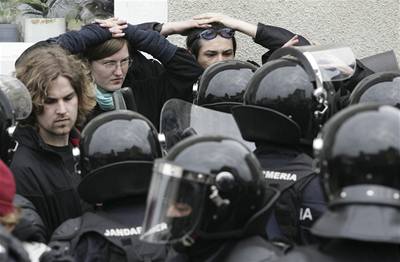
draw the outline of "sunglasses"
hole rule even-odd
[[[219,29],[207,29],[203,31],[199,34],[199,38],[201,38],[207,40],[211,40],[217,37],[217,35],[219,35],[224,38],[230,39],[230,38],[234,37],[235,33],[235,30],[231,28],[223,28]]]

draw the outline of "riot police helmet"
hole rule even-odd
[[[327,238],[336,238],[400,244],[400,235],[398,229],[400,225],[400,125],[400,109],[389,105],[364,103],[350,106],[339,112],[329,120],[313,143],[316,160],[316,172],[320,174],[324,190],[329,201],[327,210],[314,225],[311,231],[315,235]]]
[[[102,114],[93,119],[87,124],[82,132],[79,149],[80,149],[80,156],[79,169],[81,173],[82,180],[78,187],[78,191],[81,197],[89,203],[99,203],[132,195],[142,195],[147,193],[151,177],[151,172],[153,161],[157,158],[162,157],[161,147],[158,140],[158,134],[155,128],[150,121],[140,114],[129,110],[118,110]]]
[[[275,191],[266,187],[259,162],[252,152],[240,142],[232,138],[217,136],[199,136],[186,139],[175,145],[164,159],[157,160],[154,166],[153,176],[147,202],[147,208],[141,238],[146,241],[156,243],[171,243],[179,245],[190,246],[197,241],[211,239],[224,239],[237,236],[242,234],[246,224],[260,209],[270,206],[264,200],[271,201],[277,195]]]
[[[248,84],[244,98],[244,104],[231,109],[244,139],[257,142],[264,142],[280,144],[303,144],[311,146],[312,141],[325,121],[335,112],[335,91],[331,81],[341,80],[352,75],[354,64],[351,59],[346,63],[340,64],[337,60],[342,61],[342,53],[344,58],[352,57],[350,52],[333,52],[337,49],[308,49],[304,47],[300,49],[285,49],[281,55],[273,53],[271,60],[258,69]]]
[[[215,110],[230,113],[231,106],[243,104],[243,97],[248,82],[253,75],[257,68],[254,64],[248,62],[236,60],[226,60],[214,64],[208,67],[203,73],[199,80],[197,96],[195,100],[195,104]]]
[[[349,99],[349,104],[366,103],[380,103],[394,106],[400,108],[400,72],[380,72],[371,75],[367,77],[360,81],[352,92]]]
[[[338,113],[329,121],[325,125],[313,144],[317,163],[317,170],[321,175],[325,191],[329,199],[339,199],[346,195],[343,190],[347,187],[358,185],[377,185],[391,188],[400,192],[400,109],[388,105],[370,104],[358,104],[345,109]],[[369,192],[365,192],[366,196]]]
[[[18,120],[22,120],[28,117],[32,109],[32,101],[29,92],[23,83],[16,78],[4,75],[0,75],[0,142],[0,156],[2,160],[8,163],[11,157],[11,151],[15,149],[16,145],[11,136]]]

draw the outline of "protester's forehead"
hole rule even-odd
[[[57,78],[52,81],[47,91],[47,97],[50,98],[62,98],[71,94],[75,93],[75,91],[69,79],[63,76],[58,76]]]
[[[118,61],[127,58],[129,58],[129,50],[127,44],[125,43],[122,47],[122,48],[118,50],[118,51],[111,55],[98,60],[105,61]]]
[[[224,51],[233,50],[233,43],[232,39],[230,39],[224,38],[218,35],[215,38],[210,40],[200,39],[200,52],[213,51]]]

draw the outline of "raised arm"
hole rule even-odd
[[[254,39],[255,42],[271,50],[277,49],[285,45],[285,43],[288,47],[287,42],[292,42],[292,39],[297,36],[297,41],[290,45],[310,45],[310,42],[301,35],[297,35],[290,31],[286,29],[279,27],[258,23],[256,36]]]
[[[297,35],[286,29],[274,26],[267,25],[260,23],[256,25],[219,13],[205,13],[195,16],[193,19],[197,21],[201,24],[207,24],[217,22],[224,24],[226,26],[236,30],[245,34],[253,38],[256,43],[261,45],[271,50],[277,49],[283,46],[302,45],[306,45],[311,44],[303,36]]]
[[[73,31],[67,32],[55,38],[48,39],[49,42],[54,42],[58,44],[64,48],[75,54],[80,53],[84,51],[88,48],[102,43],[111,38],[112,34],[108,29],[100,27],[98,24],[90,24],[83,27],[78,31]]]
[[[257,26],[252,24],[226,15],[221,13],[204,13],[193,17],[194,20],[199,22],[201,24],[220,23],[226,26],[227,27],[234,29],[243,33],[255,39],[257,30]]]

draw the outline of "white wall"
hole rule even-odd
[[[0,42],[0,74],[11,75],[13,74],[15,70],[15,66],[14,65],[16,60],[20,55],[23,51],[33,44],[34,43],[24,42]]]
[[[116,15],[122,17],[132,15],[144,8],[149,10],[147,14],[143,14],[138,17],[127,19],[132,23],[145,21],[142,19],[165,21],[167,13],[169,21],[186,20],[197,14],[205,12],[220,12],[255,24],[259,22],[284,27],[296,33],[301,34],[311,41],[321,44],[343,44],[351,47],[358,58],[360,58],[393,49],[396,53],[398,59],[400,62],[400,0],[115,0],[116,4]],[[237,58],[243,60],[250,59],[258,62],[265,49],[254,43],[249,37],[242,34],[237,34],[238,44]],[[8,72],[13,59],[9,51],[9,47],[1,46],[0,53],[0,73]],[[184,37],[172,35],[169,39],[180,46],[184,46]],[[136,6],[139,1],[146,3],[143,7]],[[125,6],[129,2],[129,7]]]
[[[168,0],[168,21],[184,20],[202,12],[221,12],[247,21],[255,24],[259,22],[284,27],[296,33],[301,34],[310,40],[322,44],[330,44],[334,43],[347,45],[351,47],[358,58],[389,50],[394,49],[400,62],[400,0]],[[256,44],[248,37],[238,33],[238,59],[251,59],[260,63],[260,57],[264,50]],[[173,37],[171,41],[184,46],[183,37]]]

